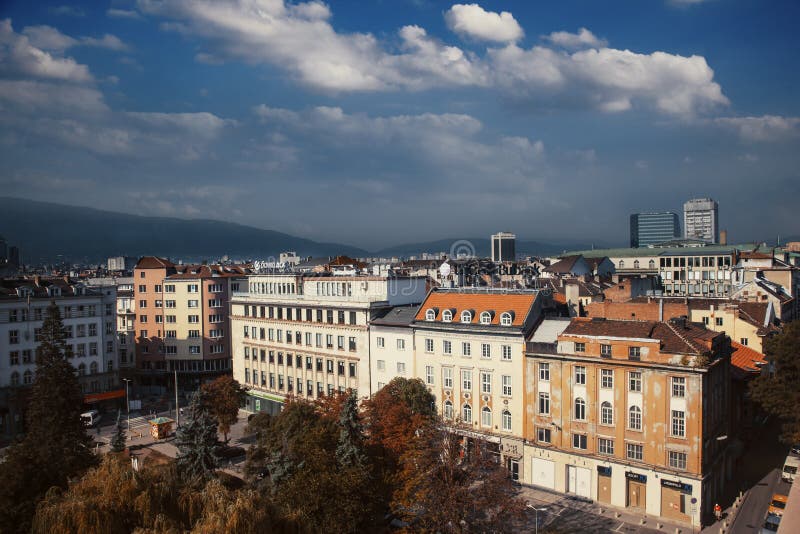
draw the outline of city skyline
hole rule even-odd
[[[617,2],[626,17],[615,17],[603,8],[568,2],[548,9],[517,2],[464,5],[434,2],[293,4],[150,2],[105,4],[10,3],[0,10],[0,104],[3,108],[0,185],[9,195],[137,214],[225,220],[322,240],[356,243],[366,248],[452,236],[483,236],[505,227],[521,236],[545,240],[574,239],[623,242],[631,211],[677,210],[687,198],[710,196],[721,204],[721,224],[735,240],[796,233],[791,200],[798,195],[796,73],[792,67],[797,41],[791,26],[799,7],[787,1],[767,6],[752,2]]]

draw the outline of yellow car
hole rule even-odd
[[[777,515],[782,516],[787,503],[788,497],[785,495],[778,494],[774,494],[768,510],[768,513]]]

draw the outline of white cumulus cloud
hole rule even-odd
[[[592,48],[601,48],[605,47],[609,44],[605,39],[601,39],[595,36],[592,32],[585,28],[580,28],[577,33],[571,33],[564,31],[553,32],[544,39],[558,46],[569,49]]]
[[[524,37],[524,31],[511,13],[505,11],[498,13],[485,10],[477,4],[454,4],[445,14],[446,23],[451,30],[460,35],[479,40],[503,43],[516,41]]]
[[[716,124],[736,132],[743,140],[763,142],[778,141],[797,136],[800,132],[800,117],[787,117],[771,115],[761,116],[733,117],[718,118],[714,120]]]

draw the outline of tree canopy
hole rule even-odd
[[[219,431],[223,433],[224,439],[227,443],[227,436],[232,425],[236,423],[239,411],[245,400],[247,388],[242,386],[231,375],[224,375],[202,386],[203,398],[213,416],[217,419],[219,426]]]
[[[216,451],[219,444],[217,430],[218,422],[210,412],[207,404],[203,398],[203,392],[199,391],[193,395],[189,408],[187,420],[178,430],[175,442],[178,449],[177,464],[177,469],[184,481],[193,484],[200,484],[214,477],[219,460]]]

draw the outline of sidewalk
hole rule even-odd
[[[547,508],[547,512],[540,514],[540,525],[557,527],[571,531],[659,533],[664,532],[684,534],[693,532],[691,525],[673,522],[609,505],[603,504],[573,496],[528,486],[521,486],[520,495],[534,506]],[[696,526],[694,532],[699,530]]]

